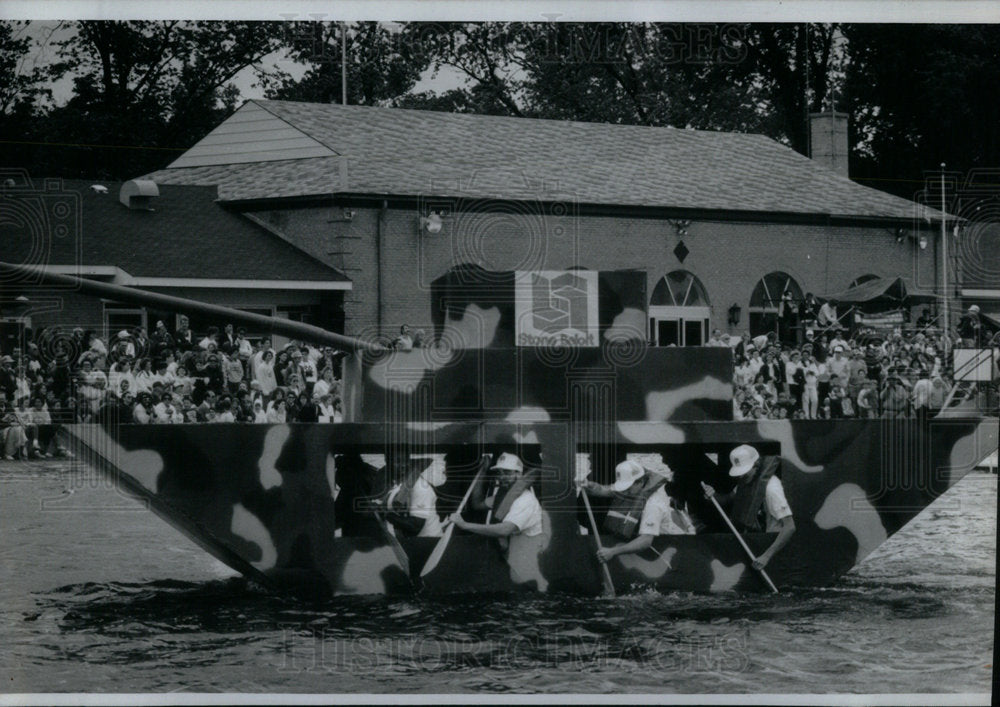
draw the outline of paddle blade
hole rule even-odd
[[[436,568],[449,544],[452,533],[454,529],[454,524],[449,524],[435,546],[432,552],[425,563],[419,576],[424,577]]]
[[[377,518],[384,538],[390,546],[396,557],[398,562],[408,577],[412,579],[410,568],[409,558],[396,536],[389,529],[389,523],[382,514],[376,513]]]

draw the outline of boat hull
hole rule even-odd
[[[716,462],[737,444],[755,444],[762,453],[782,456],[781,477],[798,528],[789,545],[773,559],[767,570],[777,585],[827,585],[850,569],[961,478],[998,443],[996,418],[954,418],[946,420],[874,420],[630,423],[591,425],[583,429],[571,423],[464,422],[396,426],[378,423],[261,425],[122,425],[108,431],[97,425],[72,425],[66,429],[87,460],[112,477],[125,491],[148,502],[150,509],[232,568],[273,589],[322,595],[550,591],[598,594],[601,590],[601,572],[573,480],[580,451],[659,452],[689,488],[726,477]],[[475,459],[480,452],[514,448],[539,454],[543,462],[535,489],[543,508],[545,532],[536,538],[514,537],[505,548],[495,539],[455,533],[439,565],[423,578],[420,573],[437,540],[433,538],[400,539],[410,563],[406,572],[384,534],[348,535],[334,495],[348,470],[336,468],[344,453],[374,453],[401,446],[413,451],[442,451],[457,458]],[[707,529],[696,536],[661,536],[643,553],[619,556],[608,564],[620,592],[638,586],[691,591],[757,591],[764,587],[732,535]],[[457,466],[439,492],[438,511],[446,514],[456,507],[475,471],[475,465]],[[766,548],[773,536],[752,533],[745,539],[756,553]],[[605,535],[605,546],[619,541]]]

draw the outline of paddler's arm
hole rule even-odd
[[[579,487],[586,490],[590,496],[597,497],[610,497],[614,496],[614,491],[611,487],[601,485],[588,480],[579,484]]]
[[[796,529],[793,517],[790,515],[783,518],[779,521],[781,525],[778,535],[767,550],[756,558],[758,559],[753,564],[753,568],[758,570],[764,568],[777,552],[779,552],[790,540]]]
[[[465,521],[459,513],[453,513],[449,518],[457,527],[472,533],[492,537],[507,537],[519,531],[518,526],[508,521],[486,525],[488,524],[469,523]]]
[[[654,536],[649,534],[642,534],[625,544],[611,547],[604,547],[597,551],[597,556],[602,562],[606,562],[617,555],[635,553],[640,552],[650,547],[652,544]]]
[[[704,494],[707,499],[715,498],[721,506],[729,506],[735,494],[735,490],[728,493],[722,493],[717,491],[710,485],[702,481],[701,484]]]

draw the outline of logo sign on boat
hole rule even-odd
[[[517,271],[515,275],[515,292],[516,342],[518,346],[563,346],[570,347],[597,346],[599,342],[598,297],[598,273],[594,271]]]

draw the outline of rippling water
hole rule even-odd
[[[341,599],[320,605],[272,596],[239,578],[132,500],[123,497],[90,472],[60,465],[0,464],[0,627],[0,655],[4,692],[76,691],[417,692],[735,693],[807,692],[824,693],[990,692],[992,674],[997,478],[986,474],[970,475],[833,588],[789,591],[777,597],[638,592],[614,600],[551,596],[519,601],[479,596],[460,599]]]

